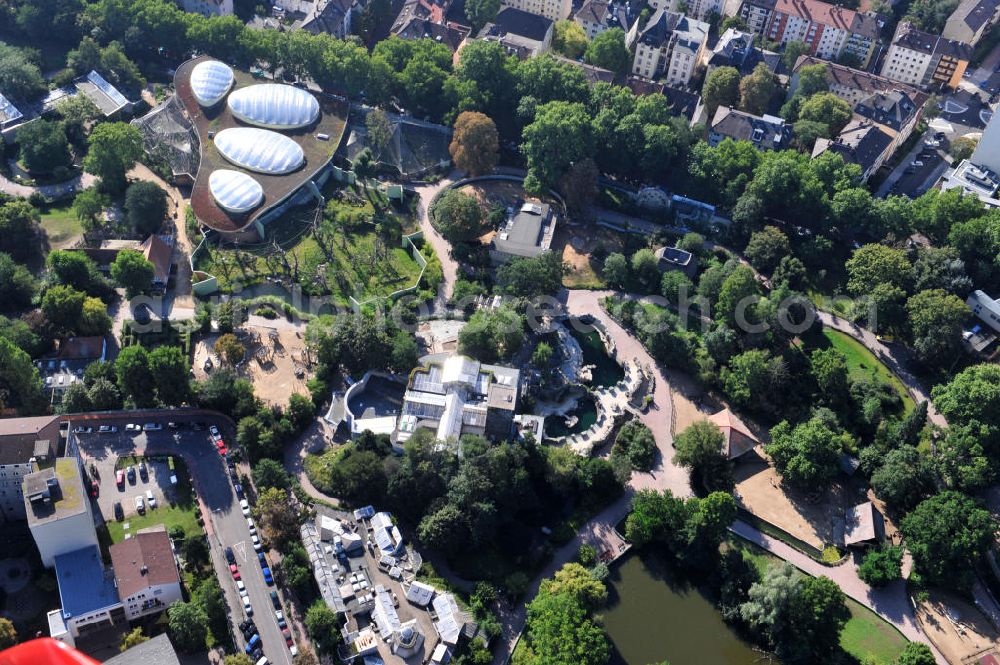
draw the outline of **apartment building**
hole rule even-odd
[[[548,18],[553,22],[569,18],[572,13],[573,5],[572,0],[503,0],[503,6],[509,7]]]
[[[977,45],[987,31],[1000,20],[1000,0],[963,0],[949,17],[941,34],[944,38],[963,42],[972,46]]]
[[[648,4],[655,10],[661,8],[670,11],[679,12],[697,20],[708,21],[713,14],[720,16],[724,15],[725,0],[651,0]]]
[[[358,8],[357,0],[318,0],[307,9],[304,18],[292,25],[294,27],[315,34],[327,33],[342,40],[351,34],[351,23],[354,10]]]
[[[776,0],[744,0],[740,5],[739,14],[745,21],[749,30],[759,35],[764,35],[774,10]]]
[[[43,565],[48,568],[54,567],[58,556],[98,545],[92,508],[84,484],[79,462],[76,458],[64,457],[56,460],[54,466],[28,474],[23,479],[23,499],[29,528],[40,554]]]
[[[900,22],[894,35],[881,70],[882,76],[893,80],[920,87],[935,86],[946,86],[950,88],[957,88],[972,56],[972,47],[963,42],[948,39],[921,31],[909,22]]]
[[[655,79],[664,74],[668,85],[687,85],[704,52],[710,25],[678,13],[659,9],[653,15],[642,30],[635,23],[627,37],[627,46],[635,51],[632,73],[650,79]]]
[[[861,120],[851,120],[836,138],[830,139],[821,138],[816,141],[812,155],[813,159],[826,152],[832,152],[841,156],[845,163],[859,164],[862,172],[862,181],[867,181],[892,154],[897,144],[893,137],[877,124]]]
[[[719,67],[732,67],[738,70],[743,77],[751,74],[758,63],[764,63],[770,71],[775,71],[778,67],[781,60],[780,54],[762,50],[754,46],[754,33],[742,31],[729,27],[719,38],[714,47],[710,50],[706,49],[705,55],[706,65],[706,76]]]
[[[867,67],[871,62],[879,42],[880,23],[874,14],[858,12],[817,0],[744,0],[740,13],[750,29],[768,40],[782,44],[798,40],[809,47],[809,53],[825,60],[836,60],[846,54],[856,58],[861,67]]]
[[[634,4],[629,0],[622,2],[616,2],[604,0],[587,0],[575,14],[573,20],[582,27],[588,39],[592,39],[606,30],[617,27],[627,33],[638,18],[641,5],[638,1]]]
[[[726,138],[751,142],[758,150],[779,150],[787,147],[792,137],[792,126],[781,118],[769,115],[758,116],[725,106],[719,106],[709,127],[709,144],[714,147]]]
[[[228,16],[233,15],[234,11],[233,6],[233,0],[181,0],[180,5],[185,12],[201,14],[205,16]]]
[[[39,469],[36,463],[43,463],[54,458],[59,444],[59,421],[57,416],[32,417],[0,419],[0,521],[27,519],[22,487],[24,477]]]
[[[816,0],[776,0],[765,38],[783,44],[793,41],[801,41],[810,47],[810,53],[826,60],[835,60],[847,53],[857,58],[862,68],[869,64],[879,37],[879,26],[877,20],[872,16]]]
[[[161,612],[175,602],[182,600],[180,577],[170,540],[165,529],[135,534],[132,538],[113,545],[109,549],[118,596],[123,604],[128,620],[133,621],[145,616]]]
[[[540,15],[508,7],[503,7],[492,22],[486,24],[478,35],[479,39],[499,42],[508,54],[523,59],[533,57],[549,50],[554,32],[554,22]]]

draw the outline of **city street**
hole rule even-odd
[[[201,414],[172,411],[147,412],[140,416],[132,414],[109,416],[101,415],[74,417],[72,427],[83,424],[94,427],[96,432],[76,436],[84,467],[97,466],[100,473],[101,497],[97,504],[104,520],[113,521],[115,516],[106,510],[121,496],[134,494],[137,486],[145,489],[145,485],[127,485],[126,494],[121,494],[116,487],[113,470],[115,460],[120,456],[173,455],[182,457],[187,464],[205,521],[213,565],[226,597],[236,646],[241,649],[245,643],[237,625],[245,618],[243,607],[223,553],[225,546],[232,548],[252,605],[264,652],[270,662],[280,665],[291,665],[292,658],[277,624],[269,594],[274,587],[267,586],[251,542],[246,519],[242,513],[224,461],[218,454],[207,429],[207,425],[218,425],[226,441],[232,443],[235,435],[226,421]],[[129,423],[161,422],[164,426],[163,431],[141,432],[133,436],[123,428]],[[97,434],[96,429],[99,424],[116,424],[119,430],[114,434]],[[167,421],[185,423],[185,429],[166,430]],[[194,431],[189,428],[191,422],[205,422],[206,430]],[[130,507],[123,502],[127,514]]]

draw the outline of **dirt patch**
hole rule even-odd
[[[820,550],[829,544],[841,543],[845,509],[845,491],[839,483],[815,496],[809,496],[798,490],[782,485],[780,475],[759,451],[753,451],[740,458],[734,469],[736,484],[735,496],[739,505],[758,517],[780,528],[796,538]]]
[[[916,611],[918,622],[930,640],[941,652],[950,663],[969,663],[991,653],[1000,658],[1000,635],[979,610],[955,595],[941,590],[930,591],[928,600],[917,604]]]
[[[602,246],[605,254],[622,251],[624,246],[620,235],[602,227],[592,226],[571,226],[563,224],[557,227],[552,244],[553,251],[562,253],[563,261],[569,268],[569,272],[564,278],[564,285],[570,288],[603,288],[607,285],[599,275],[603,265],[603,257],[598,261],[593,255],[595,249]]]
[[[268,326],[268,320],[253,316],[249,324],[253,333],[243,333],[240,337],[247,350],[245,358],[236,369],[238,375],[250,379],[254,386],[255,394],[267,403],[275,405],[286,405],[292,393],[309,395],[306,383],[311,374],[305,342],[300,333],[295,330]],[[204,380],[211,373],[220,369],[220,361],[214,350],[214,345],[220,335],[209,335],[198,342],[194,351],[193,369],[197,380]],[[206,360],[210,359],[211,363],[206,370]]]

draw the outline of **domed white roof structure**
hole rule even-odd
[[[246,123],[273,129],[294,129],[308,125],[315,121],[319,114],[319,104],[316,98],[306,90],[283,84],[258,84],[239,89],[230,95],[227,103],[234,116]]]
[[[211,173],[209,179],[209,189],[214,199],[221,208],[233,213],[245,213],[259,206],[263,199],[263,190],[261,185],[252,177],[244,173],[227,169],[218,169]]]
[[[240,127],[224,129],[214,137],[214,144],[224,158],[232,163],[245,169],[265,174],[278,175],[288,173],[300,167],[305,162],[302,148],[289,137],[266,129]]]
[[[233,70],[227,65],[217,60],[208,60],[200,63],[193,68],[190,77],[192,91],[199,104],[205,107],[213,106],[222,100],[231,88],[235,80]]]

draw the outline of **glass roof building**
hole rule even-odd
[[[192,69],[190,80],[192,91],[199,104],[204,107],[211,107],[220,102],[229,91],[235,80],[234,72],[227,64],[214,60],[208,60],[200,63]]]
[[[249,124],[272,129],[292,129],[304,127],[314,122],[319,117],[319,104],[316,98],[305,90],[284,84],[258,84],[236,90],[229,97],[227,101],[230,110],[235,117]]]
[[[210,174],[209,181],[210,192],[219,206],[228,211],[237,214],[247,212],[257,207],[263,201],[263,190],[261,185],[252,177],[244,173],[227,169],[217,169]]]
[[[221,130],[214,138],[214,145],[225,159],[239,167],[264,174],[275,175],[286,174],[299,168],[304,162],[304,153],[302,147],[289,137],[269,130],[256,128],[238,127]]]

